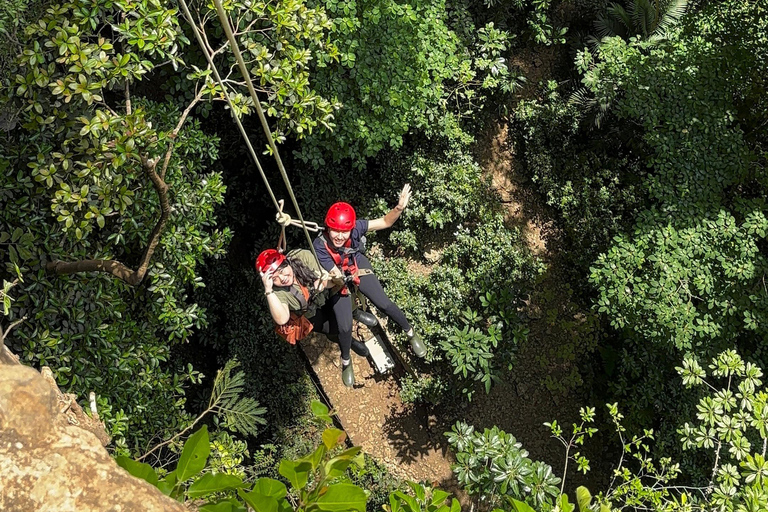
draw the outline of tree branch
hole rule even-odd
[[[124,89],[125,93],[125,97],[126,115],[131,115],[132,111],[131,98],[130,93],[129,82],[127,78],[126,80]]]
[[[173,152],[176,138],[191,111],[202,98],[205,89],[203,86],[183,112],[176,126],[170,136],[171,140],[169,142],[166,152],[162,168],[159,175],[161,181],[165,179],[166,172]],[[154,168],[152,172],[154,173]]]
[[[138,268],[134,271],[119,261],[113,260],[83,260],[75,262],[66,262],[55,260],[48,263],[46,269],[61,275],[83,272],[94,271],[108,273],[132,286],[140,284],[144,278],[155,250],[159,243],[160,236],[170,216],[170,206],[168,198],[168,185],[157,175],[156,168],[159,158],[149,159],[142,154],[142,164],[158,195],[161,209],[161,214],[151,234]]]

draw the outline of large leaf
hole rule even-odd
[[[322,435],[322,439],[324,444],[328,450],[332,450],[336,445],[342,442],[346,436],[344,431],[334,428],[329,428],[324,431]]]
[[[158,486],[158,476],[152,467],[148,464],[135,461],[125,456],[118,456],[116,459],[117,464],[133,476],[144,480],[155,486]]]
[[[354,510],[360,512],[365,512],[366,508],[366,495],[362,488],[355,485],[342,483],[331,485],[325,493],[318,497],[316,504],[322,510],[333,512],[349,511]]]
[[[255,492],[278,499],[285,497],[287,493],[287,488],[283,483],[277,480],[269,478],[261,478],[255,482],[252,490]]]
[[[191,498],[196,498],[212,494],[212,493],[245,486],[245,485],[239,477],[222,473],[215,474],[207,473],[189,487],[187,491],[187,496]]]
[[[589,512],[592,499],[592,497],[588,489],[583,486],[581,486],[576,489],[576,500],[578,504],[580,512]]]
[[[534,509],[525,503],[514,499],[511,499],[512,503],[516,511],[517,512],[536,512]]]
[[[156,484],[159,490],[166,496],[170,496],[172,492],[178,481],[176,472],[174,471],[168,474],[167,474],[165,478],[161,480]]]
[[[280,462],[279,470],[279,474],[285,477],[295,489],[302,489],[307,485],[309,474],[311,470],[311,463],[304,461],[297,462],[293,461],[284,460]]]
[[[210,446],[207,426],[204,425],[185,442],[176,470],[179,482],[183,482],[196,475],[202,471],[205,467],[210,450]]]
[[[240,502],[232,498],[227,499],[216,503],[211,503],[198,507],[199,512],[247,512],[247,508],[243,506]]]
[[[242,499],[246,501],[247,504],[257,512],[278,512],[278,501],[276,498],[262,494],[258,492],[254,491],[247,493],[242,490],[238,490],[238,493]]]

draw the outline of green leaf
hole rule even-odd
[[[185,442],[179,462],[176,471],[179,481],[183,482],[196,475],[205,467],[210,450],[209,437],[206,425],[204,425]]]
[[[11,242],[15,243],[23,234],[23,230],[21,228],[17,227],[14,231],[11,237]]]
[[[583,486],[581,486],[576,489],[576,500],[578,504],[580,512],[589,512],[589,508],[591,504],[592,497],[588,489]]]
[[[285,497],[287,493],[287,488],[283,483],[277,480],[269,478],[260,478],[255,483],[252,490],[261,493],[261,494],[279,499]]]
[[[278,512],[278,502],[276,498],[264,495],[258,492],[254,491],[247,493],[240,489],[238,491],[239,496],[251,507],[257,512]]]
[[[322,439],[324,444],[327,448],[329,450],[333,449],[336,445],[343,441],[346,435],[342,430],[334,428],[329,428],[324,431],[322,435]]]
[[[240,502],[233,498],[228,498],[228,499],[214,503],[209,503],[198,508],[199,512],[247,512],[247,508],[243,506]]]
[[[156,485],[158,488],[164,495],[169,496],[173,490],[176,485],[178,480],[175,470],[167,475],[164,479],[160,480]]]
[[[207,473],[189,487],[186,494],[191,498],[197,498],[221,491],[246,486],[239,477],[222,473],[215,474]]]
[[[134,476],[144,480],[155,486],[158,486],[158,476],[152,467],[148,464],[135,461],[125,456],[118,456],[116,459],[117,464]]]
[[[519,501],[514,499],[511,500],[516,512],[536,512],[534,509],[525,503]]]
[[[307,485],[309,474],[311,470],[311,464],[305,461],[299,462],[284,460],[280,462],[279,470],[279,474],[285,477],[295,489],[302,489]]]
[[[331,485],[325,493],[318,498],[316,503],[319,509],[331,512],[338,512],[351,510],[355,510],[359,512],[365,512],[366,508],[366,494],[359,486],[343,483]]]

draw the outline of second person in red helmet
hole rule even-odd
[[[414,354],[419,357],[426,356],[426,349],[421,339],[403,313],[387,296],[372,269],[370,262],[363,253],[363,235],[369,231],[375,231],[389,228],[395,223],[407,206],[411,196],[411,186],[406,184],[401,191],[398,203],[392,210],[382,217],[371,220],[358,219],[352,206],[344,202],[335,203],[329,208],[325,220],[326,229],[313,242],[320,264],[335,277],[348,277],[376,307],[380,311],[386,314],[403,329],[407,336]]]

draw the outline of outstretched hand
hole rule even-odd
[[[406,208],[410,200],[412,193],[411,188],[409,184],[405,184],[400,194],[398,203],[397,208],[402,211]]]
[[[265,272],[259,272],[265,289],[265,293],[272,291],[273,287],[273,282],[272,278],[274,273],[273,271],[269,271]]]

